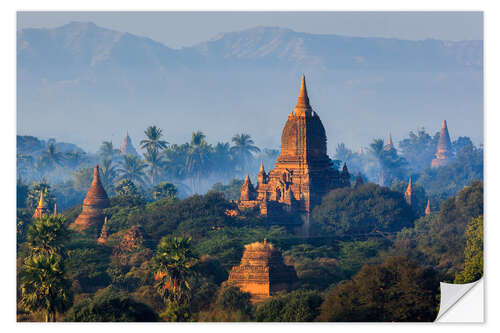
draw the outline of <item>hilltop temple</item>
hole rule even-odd
[[[431,162],[431,168],[437,168],[446,165],[452,161],[453,157],[451,142],[447,126],[446,120],[443,120],[442,127],[437,147],[437,151],[435,155],[436,156]]]
[[[297,280],[297,276],[293,266],[288,266],[284,264],[280,251],[274,247],[272,243],[268,243],[264,238],[264,242],[258,242],[245,245],[245,249],[239,266],[233,266],[229,274],[228,284],[238,287],[243,291],[251,293],[251,302],[256,303],[264,300],[272,296],[275,292],[283,290],[288,291],[292,288]]]
[[[94,176],[89,190],[83,202],[82,211],[70,227],[79,231],[85,230],[92,226],[98,226],[99,229],[104,224],[105,218],[103,211],[104,209],[109,207],[110,203],[106,192],[100,180],[98,164],[96,164],[94,168]]]
[[[130,137],[127,130],[126,136],[124,138],[123,143],[120,150],[123,155],[127,155],[130,154],[134,156],[139,156],[139,155],[133,145]]]
[[[261,214],[267,215],[271,209],[279,208],[291,212],[310,213],[313,207],[321,202],[322,197],[333,189],[350,186],[350,176],[345,163],[341,173],[332,167],[332,162],[327,154],[327,140],[325,130],[317,113],[310,107],[305,78],[303,75],[301,85],[295,109],[289,115],[283,130],[281,140],[281,151],[274,168],[267,174],[262,164],[259,171],[257,186],[253,186],[248,175],[246,177],[241,189],[241,194],[238,209],[243,209],[259,207]]]

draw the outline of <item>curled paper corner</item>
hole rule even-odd
[[[475,322],[479,323],[484,321],[483,309],[484,295],[483,277],[475,282],[464,284],[453,284],[441,282],[440,287],[441,292],[439,312],[434,322]]]

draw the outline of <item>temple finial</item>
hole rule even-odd
[[[99,179],[99,168],[97,163],[94,167],[94,177],[93,181],[98,181]]]
[[[310,108],[309,101],[306,84],[305,75],[302,75],[301,85],[299,95],[297,101],[296,109],[299,108],[303,109]]]
[[[53,215],[56,216],[57,216],[57,203],[54,203],[54,208]]]
[[[430,199],[428,199],[427,204],[425,211],[425,215],[429,215],[431,214],[430,203]]]
[[[264,172],[264,170],[263,161],[261,161],[259,172]]]

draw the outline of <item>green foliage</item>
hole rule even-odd
[[[191,238],[185,238],[168,236],[161,239],[157,247],[156,255],[153,259],[153,269],[155,273],[156,287],[164,299],[180,305],[186,302],[189,298],[189,292],[191,287],[187,279],[196,273],[193,268],[198,257],[193,253],[191,246]]]
[[[72,304],[73,297],[70,280],[65,277],[64,264],[61,255],[57,253],[52,253],[40,252],[27,257],[24,262],[21,284],[21,299],[20,303],[25,309],[34,312],[43,310],[46,314],[46,321],[56,321],[56,312],[65,312]]]
[[[464,253],[465,259],[465,265],[464,270],[456,274],[454,283],[470,283],[480,279],[483,275],[483,239],[484,241],[483,232],[483,216],[478,217],[473,219],[468,223],[466,233],[466,245]]]
[[[40,219],[35,219],[28,229],[27,240],[33,252],[36,253],[52,254],[56,253],[60,254],[63,253],[64,244],[69,238],[69,232],[65,225],[65,217],[60,215],[56,216],[47,215],[43,215]]]
[[[55,202],[55,197],[52,192],[51,187],[44,179],[40,182],[32,184],[27,196],[27,200],[26,205],[30,211],[34,212],[38,205],[40,198],[41,191],[45,192],[44,193],[44,200],[50,212],[54,206]]]
[[[260,322],[312,322],[319,314],[319,310],[323,300],[321,296],[317,291],[307,290],[297,290],[289,294],[280,296],[276,296],[258,305],[255,312],[255,319]]]
[[[235,322],[236,321],[250,321],[252,317],[252,307],[250,301],[251,296],[249,293],[243,292],[238,288],[224,283],[219,289],[215,302],[209,312],[203,313],[200,314],[199,321]]]
[[[338,285],[333,288],[321,306],[321,312],[318,318],[321,321],[376,321],[380,322],[389,321],[433,321],[436,315],[437,301],[436,296],[439,291],[439,280],[434,270],[422,268],[418,263],[405,257],[389,257],[382,265],[365,265],[360,272],[355,275],[352,280]]]
[[[154,322],[158,321],[158,316],[150,307],[145,304],[136,301],[128,296],[124,293],[109,287],[97,292],[92,299],[86,298],[81,300],[72,307],[65,318],[65,322]]]
[[[165,182],[163,182],[153,187],[152,192],[152,196],[154,200],[158,200],[166,198],[172,199],[176,199],[178,191],[174,184],[169,183]]]
[[[428,168],[423,171],[416,183],[426,189],[427,193],[434,195],[438,195],[442,194],[447,197],[455,194],[464,187],[469,185],[474,181],[482,181],[484,176],[484,172],[483,149],[474,147],[473,145],[468,145],[458,152],[454,161],[447,165],[439,168],[433,169]]]
[[[439,213],[424,217],[416,221],[414,228],[403,230],[397,237],[402,240],[406,239],[412,242],[418,251],[424,254],[426,262],[435,266],[438,270],[444,274],[444,279],[453,280],[456,272],[461,269],[464,261],[464,253],[466,241],[465,235],[467,224],[471,219],[476,218],[483,215],[483,182],[473,182],[471,185],[464,188],[455,196],[449,198],[442,203],[440,209]]]
[[[413,213],[410,208],[404,200],[403,196],[399,193],[372,183],[368,183],[354,188],[343,188],[332,191],[323,198],[321,205],[315,207],[313,211],[313,218],[317,223],[312,225],[314,230],[317,234],[330,233],[339,236],[347,236],[370,234],[374,234],[378,232],[391,232],[398,231],[402,228],[412,225],[414,217]]]
[[[232,179],[229,183],[228,185],[223,185],[222,183],[218,183],[214,184],[210,190],[210,191],[215,192],[219,192],[223,194],[225,199],[228,200],[238,200],[240,199],[241,187],[243,184],[243,180],[236,179]]]

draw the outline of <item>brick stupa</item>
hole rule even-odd
[[[243,291],[251,294],[251,302],[256,303],[264,300],[272,296],[275,292],[283,290],[290,290],[297,281],[297,276],[293,267],[284,264],[280,251],[265,240],[263,241],[245,245],[245,249],[239,266],[234,266],[229,274],[228,284],[239,287]]]
[[[80,214],[71,226],[71,228],[81,231],[85,230],[92,226],[96,226],[99,228],[104,224],[105,216],[102,209],[109,207],[110,203],[106,192],[100,181],[99,168],[97,163],[94,168],[94,177],[89,190],[83,202],[82,212]]]
[[[332,167],[333,163],[327,154],[327,141],[325,129],[318,114],[310,107],[305,78],[303,75],[300,90],[294,111],[290,112],[281,136],[281,151],[274,168],[266,175],[262,165],[258,175],[258,182],[255,192],[247,176],[241,190],[241,196],[238,206],[241,210],[259,206],[261,214],[265,215],[275,207],[279,207],[287,211],[309,214],[314,206],[321,203],[322,197],[333,189],[350,186],[348,169],[345,165],[342,174]]]
[[[446,120],[443,120],[442,127],[437,147],[437,151],[434,158],[431,162],[431,168],[436,168],[447,165],[449,163],[450,163],[453,157],[451,142],[447,126]]]

